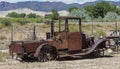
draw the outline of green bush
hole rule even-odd
[[[9,17],[16,18],[25,18],[26,16],[26,14],[24,13],[19,14],[15,12],[10,12],[12,13],[9,13],[5,16]]]
[[[58,19],[59,15],[58,11],[53,9],[51,12],[53,13],[51,14],[46,14],[45,17],[47,19],[56,19],[54,20]]]
[[[104,19],[103,18],[99,16],[99,17],[94,19],[95,22],[104,22]]]
[[[20,25],[24,25],[28,23],[30,23],[30,21],[26,19],[21,19],[17,21]]]
[[[6,61],[1,58],[0,59],[0,62],[4,62]]]
[[[74,16],[85,17],[86,22],[87,21],[90,21],[91,19],[91,17],[82,10],[78,9],[77,10],[73,10],[73,11],[69,13],[69,16]]]
[[[37,18],[39,16],[33,13],[31,13],[26,16],[29,18]]]
[[[15,18],[19,16],[18,15],[16,12],[10,12],[12,13],[8,13],[7,16],[7,17],[11,17]]]
[[[20,18],[25,18],[26,16],[26,14],[24,13],[20,13],[22,14],[18,14],[17,17]]]
[[[5,19],[7,18],[3,19],[0,21],[2,25],[9,26],[11,26],[11,20],[9,19]]]
[[[41,19],[36,19],[36,23],[42,23],[44,21]]]
[[[120,16],[118,16],[118,21],[120,21]]]
[[[117,13],[113,12],[109,12],[105,15],[104,20],[107,21],[114,21],[118,20],[119,17]]]

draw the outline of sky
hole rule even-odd
[[[71,3],[75,3],[84,4],[82,3],[97,1],[95,0],[0,0],[0,1],[4,1],[13,3],[26,1],[37,1],[42,2],[46,1],[55,2],[62,2],[70,4]],[[118,2],[119,1],[120,3],[120,0],[104,0],[106,1],[114,1]],[[99,0],[99,1],[100,1],[101,0]],[[103,1],[103,0],[102,0],[102,1]]]

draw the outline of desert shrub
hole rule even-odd
[[[81,8],[79,8],[74,6],[75,7],[71,7],[67,10],[70,12],[74,11],[72,10],[77,10]]]
[[[37,18],[36,23],[40,23],[44,21],[42,19],[38,19]]]
[[[2,35],[1,37],[0,35],[0,40],[3,40],[8,38]]]
[[[17,15],[19,16],[17,17],[21,18],[25,18],[26,16],[26,14],[24,13],[22,13]]]
[[[118,16],[118,21],[120,21],[120,16]]]
[[[58,19],[59,15],[58,11],[53,9],[51,12],[53,13],[51,14],[46,14],[45,17],[47,19]]]
[[[98,24],[96,24],[96,27],[102,27],[102,25]]]
[[[94,35],[98,37],[101,36],[106,36],[106,32],[102,30],[96,30],[98,31],[94,32]]]
[[[14,17],[14,18],[18,17],[18,14],[15,12],[10,12],[12,13],[8,13],[7,16],[8,17]]]
[[[0,62],[4,62],[6,61],[2,59],[4,58],[0,58]]]
[[[25,18],[26,14],[24,13],[19,14],[15,12],[10,12],[12,13],[8,13],[6,16],[8,17],[17,18]]]
[[[2,25],[7,26],[11,26],[11,20],[9,19],[5,19],[7,18],[3,19],[0,21]]]
[[[99,16],[99,17],[94,19],[95,22],[104,22],[104,19],[103,18]]]
[[[119,18],[117,13],[113,12],[109,12],[105,15],[104,20],[107,21],[114,21],[119,19],[117,18]]]
[[[26,19],[21,19],[17,21],[20,25],[24,25],[28,23],[30,23],[30,21]]]
[[[37,15],[35,13],[31,13],[26,16],[29,18],[37,18]]]
[[[74,16],[85,17],[86,22],[87,21],[91,20],[91,17],[82,10],[79,9],[75,10],[77,9],[74,10],[68,14],[70,15],[68,16]]]
[[[1,52],[0,53],[0,62],[6,62],[5,58],[6,59],[10,59],[10,54],[9,53]]]

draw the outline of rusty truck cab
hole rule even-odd
[[[47,33],[47,39],[51,39],[51,38],[56,40],[60,43],[59,44],[57,47],[58,50],[67,50],[68,52],[68,53],[72,54],[76,53],[81,52],[83,48],[87,48],[86,41],[86,39],[85,34],[82,33],[81,24],[81,18],[79,17],[67,17],[63,16],[65,17],[59,17],[59,22],[58,26],[59,24],[58,28],[59,27],[58,31],[55,31],[54,24],[55,24],[54,20],[52,20],[51,25],[51,33]],[[74,23],[78,26],[73,26],[71,27],[69,26],[74,24],[67,23],[71,20],[76,20],[77,22],[78,23]],[[72,29],[71,28],[73,27],[77,27],[77,31],[71,31]],[[62,23],[63,22],[65,23]]]

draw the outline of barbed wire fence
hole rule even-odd
[[[48,29],[42,28],[40,27],[44,25],[38,24],[30,24],[23,26],[17,25],[13,25],[10,27],[6,29],[0,29],[1,34],[0,35],[0,49],[6,49],[7,48],[8,50],[9,45],[11,42],[12,41],[31,41],[36,40],[45,39],[46,33],[46,32],[50,30]]]

